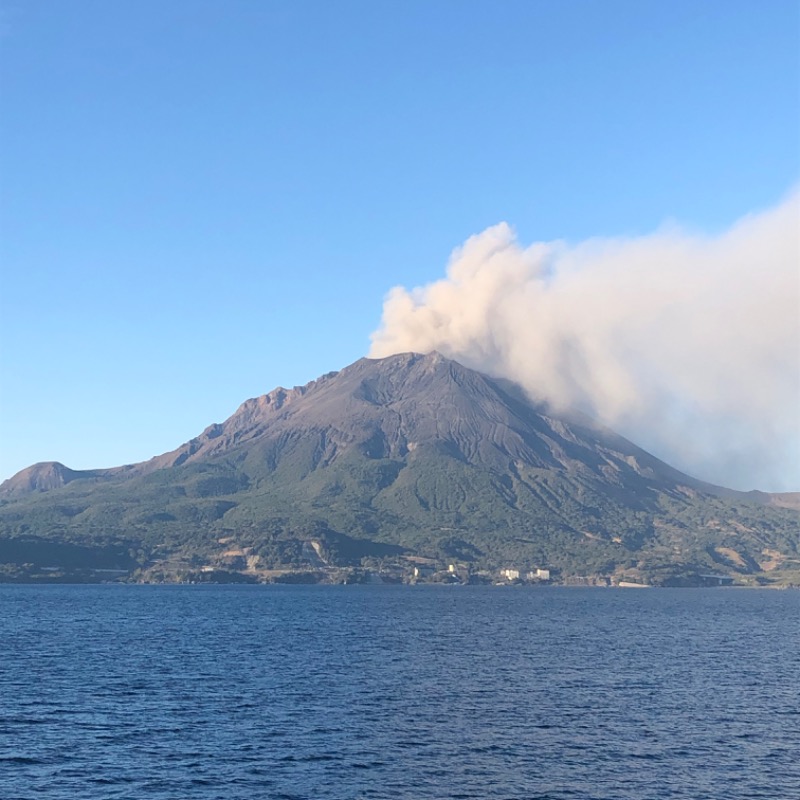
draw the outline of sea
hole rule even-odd
[[[94,798],[177,800],[505,798],[509,800],[800,799],[800,591],[724,589],[626,589],[446,586],[273,586],[1,585],[0,590],[0,799],[8,800],[90,800]]]

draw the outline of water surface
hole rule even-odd
[[[800,797],[800,593],[742,590],[627,590],[481,587],[275,586],[16,586],[0,585],[0,796],[6,800],[100,798],[153,798],[157,800],[287,798],[519,798],[644,800],[648,798],[765,798],[780,800]]]

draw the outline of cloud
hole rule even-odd
[[[738,489],[800,490],[800,191],[795,191],[775,208],[743,218],[721,234],[706,237],[671,225],[643,237],[591,239],[581,243],[543,242],[523,248],[506,222],[471,237],[452,254],[445,278],[411,291],[397,286],[386,296],[381,327],[372,336],[371,356],[380,357],[400,352],[437,350],[474,368],[519,382],[533,398],[562,409],[577,406],[675,466],[699,478]]]

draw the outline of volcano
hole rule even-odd
[[[679,472],[622,437],[578,414],[558,414],[531,401],[517,385],[473,371],[434,352],[362,360],[301,387],[278,389],[243,403],[234,414],[176,449],[143,463],[79,472],[55,462],[31,466],[0,485],[0,560],[13,575],[22,553],[42,568],[52,546],[82,548],[81,553],[127,553],[123,570],[144,572],[155,564],[224,565],[241,574],[273,569],[311,570],[412,559],[435,563],[458,562],[487,572],[509,564],[546,567],[563,576],[623,576],[663,582],[691,574],[761,575],[797,563],[800,521],[793,496],[738,492],[711,485]]]

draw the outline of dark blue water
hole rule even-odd
[[[4,800],[99,798],[219,799],[288,798],[685,798],[800,799],[800,591],[699,590],[505,589],[486,587],[298,587],[10,586],[0,586],[0,797]]]

